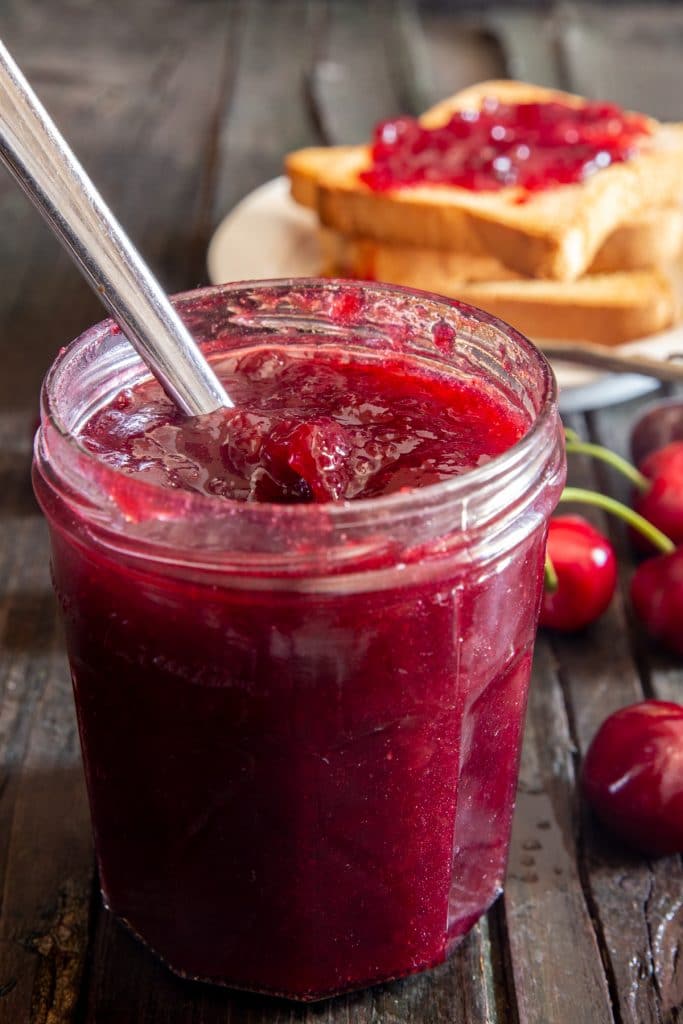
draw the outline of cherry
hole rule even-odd
[[[547,546],[547,553],[557,578],[555,589],[546,589],[543,594],[540,616],[540,625],[563,631],[577,630],[591,623],[605,611],[614,593],[617,577],[617,563],[613,547],[603,535],[582,517],[573,515],[554,517],[550,523]]]
[[[567,485],[561,496],[561,501],[577,501],[596,506],[619,517],[629,525],[639,542],[646,541],[649,549],[659,551],[660,555],[641,565],[632,578],[631,595],[634,609],[652,635],[660,639],[675,652],[683,654],[683,636],[679,625],[683,622],[683,548],[676,550],[675,541],[683,543],[683,442],[673,442],[648,456],[642,464],[642,472],[614,453],[598,445],[583,442],[574,431],[566,430],[566,448],[568,453],[574,452],[594,456],[606,462],[630,479],[640,493],[635,499],[636,509],[631,509],[605,495]],[[552,578],[554,557],[549,546],[546,561],[546,582]],[[553,593],[545,593],[540,624],[553,624],[545,615],[546,604],[550,604]]]
[[[638,465],[652,452],[662,448],[672,441],[683,441],[683,398],[667,398],[648,404],[634,424],[631,433],[630,445],[633,461]]]
[[[607,463],[630,480],[635,488],[633,505],[642,522],[631,519],[633,541],[639,549],[648,552],[671,549],[675,543],[683,543],[683,441],[675,441],[654,452],[650,452],[638,468],[608,449],[598,445],[582,441],[574,431],[566,430],[566,449],[568,454],[579,453],[595,457]],[[611,511],[623,514],[614,507]]]
[[[580,628],[592,622],[605,610],[614,591],[616,582],[616,558],[612,547],[602,534],[580,517],[566,516],[551,520],[546,558],[546,588],[542,601],[540,624],[567,631]],[[644,535],[656,549],[669,553],[675,549],[670,539],[636,512],[612,498],[603,494],[566,485],[560,498],[561,502],[576,502],[591,505],[617,516]],[[569,524],[561,531],[559,524]]]
[[[631,599],[634,609],[650,635],[659,640],[674,653],[683,654],[683,548],[679,548],[672,552],[648,559],[638,567],[631,581]]]
[[[648,855],[659,856],[683,851],[683,706],[670,702],[647,700],[620,710],[608,717],[599,729],[587,753],[582,770],[582,786],[585,797],[600,820],[612,831],[631,846]]]
[[[676,543],[683,543],[683,441],[672,441],[664,447],[649,454],[639,466],[639,470],[650,482],[648,488],[635,496],[634,508]]]

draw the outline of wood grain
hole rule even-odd
[[[287,151],[320,141],[306,103],[306,73],[312,62],[325,12],[325,5],[311,0],[284,0],[276,4],[263,0],[255,0],[245,5],[241,25],[230,21],[229,30],[234,36],[236,63],[229,101],[224,103],[217,126],[217,163],[215,189],[212,202],[213,217],[216,222],[253,188],[283,173],[283,157]]]
[[[505,914],[519,1018],[525,1024],[543,1024],[548,1020],[590,1024],[611,1024],[613,1019],[606,981],[576,859],[576,804],[572,738],[556,664],[547,637],[540,636],[536,646],[510,858],[505,894]]]
[[[352,0],[348,3],[333,3],[330,8],[325,28],[308,75],[311,103],[325,142],[331,144],[361,143],[368,140],[377,121],[404,113],[399,88],[399,80],[395,73],[395,54],[392,50],[392,26],[399,13],[395,0],[373,5]]]
[[[31,435],[27,416],[9,413],[0,415],[0,437],[2,492],[0,500],[0,653],[0,1021],[56,1021],[69,1020],[78,999],[85,953],[92,881],[92,858],[89,823],[67,667],[47,570],[47,533],[30,494],[28,475]]]

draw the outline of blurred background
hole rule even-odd
[[[170,291],[206,282],[205,250],[214,226],[237,201],[257,185],[280,173],[283,153],[305,144],[354,142],[366,138],[376,120],[401,112],[415,113],[477,79],[511,76],[619,102],[669,120],[681,118],[681,56],[683,52],[683,8],[677,4],[464,4],[442,0],[150,0],[117,0],[116,4],[84,0],[4,0],[0,10],[0,32],[103,192]],[[52,351],[100,313],[96,303],[8,178],[0,175],[0,220],[4,302],[26,302],[26,284],[41,290],[42,299],[16,320],[17,335],[6,341],[10,360],[17,348],[36,355],[27,388],[34,389]],[[16,385],[5,399],[18,401]]]

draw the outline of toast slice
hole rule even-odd
[[[366,278],[439,293],[471,303],[497,315],[533,338],[590,341],[613,345],[649,335],[665,328],[674,322],[678,313],[678,300],[668,275],[662,270],[632,270],[590,274],[574,282],[561,282],[523,277],[489,256],[474,256],[446,251],[378,245],[371,240],[349,240],[325,231],[322,238],[326,274]]]
[[[602,273],[620,270],[643,269],[671,264],[680,255],[683,248],[683,207],[670,206],[654,209],[640,214],[633,222],[621,225],[604,241],[589,268],[588,273]]]
[[[445,274],[464,281],[513,279],[522,277],[494,257],[486,254],[393,245],[356,237],[348,238],[329,229],[320,229],[320,239],[325,272],[340,272],[351,277],[381,280],[387,275],[408,273],[411,266],[418,262],[425,277],[432,266],[435,275],[442,279]],[[668,207],[650,211],[631,223],[617,228],[603,244],[588,270],[588,274],[644,269],[669,265],[678,257],[683,246],[683,208]]]
[[[520,282],[478,282],[454,288],[455,297],[493,313],[529,337],[539,339],[551,338],[564,341],[591,341],[603,345],[617,345],[663,331],[675,323],[678,313],[678,303],[673,289],[666,275],[656,270],[626,270],[622,272],[590,274],[559,289],[553,281],[527,280]]]
[[[678,305],[674,291],[666,275],[659,271],[641,270],[589,275],[558,289],[557,282],[535,279],[501,282],[476,282],[451,288],[453,296],[490,312],[516,327],[531,338],[594,342],[605,345],[616,345],[648,336],[669,327],[677,319]]]
[[[328,147],[308,147],[292,152],[285,157],[285,170],[289,179],[291,195],[297,203],[315,210],[317,206],[318,181],[325,173],[334,168],[336,163],[349,157],[359,147],[353,146],[330,146]]]
[[[338,245],[338,237],[327,234],[324,242],[327,270],[331,275],[361,277],[433,292],[456,298],[482,308],[505,320],[533,339],[553,339],[589,341],[612,345],[643,337],[664,329],[675,321],[678,311],[677,296],[667,274],[660,270],[634,270],[591,274],[570,283],[523,277],[488,256],[473,256],[441,250],[424,250],[374,245],[372,241],[354,241]]]
[[[308,203],[314,202],[322,223],[346,235],[357,235],[389,243],[493,254],[509,268],[530,276],[572,281],[586,272],[606,238],[620,225],[629,222],[656,206],[677,205],[683,196],[683,125],[663,125],[651,121],[652,135],[644,140],[639,153],[626,162],[612,164],[578,184],[567,184],[528,194],[513,186],[497,191],[473,191],[455,186],[439,185],[400,187],[387,192],[375,192],[362,182],[358,175],[372,164],[369,146],[334,147],[325,158],[319,151],[309,149],[290,156],[285,166],[301,196],[301,178],[308,178]],[[455,111],[478,108],[491,95],[506,103],[547,102],[555,100],[578,106],[586,101],[577,96],[513,81],[488,81],[463,91],[428,111],[420,120],[430,128],[446,122]]]

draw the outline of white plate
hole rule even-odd
[[[209,277],[214,284],[230,281],[319,275],[322,260],[317,233],[317,219],[314,212],[298,205],[290,198],[287,178],[279,177],[257,188],[243,199],[219,225],[210,243],[207,258]],[[658,382],[652,378],[634,374],[604,374],[572,364],[553,361],[560,389],[560,403],[563,413],[605,406],[644,394],[656,388]],[[672,329],[620,347],[620,351],[638,353],[665,360],[672,352],[683,350],[683,324]]]

